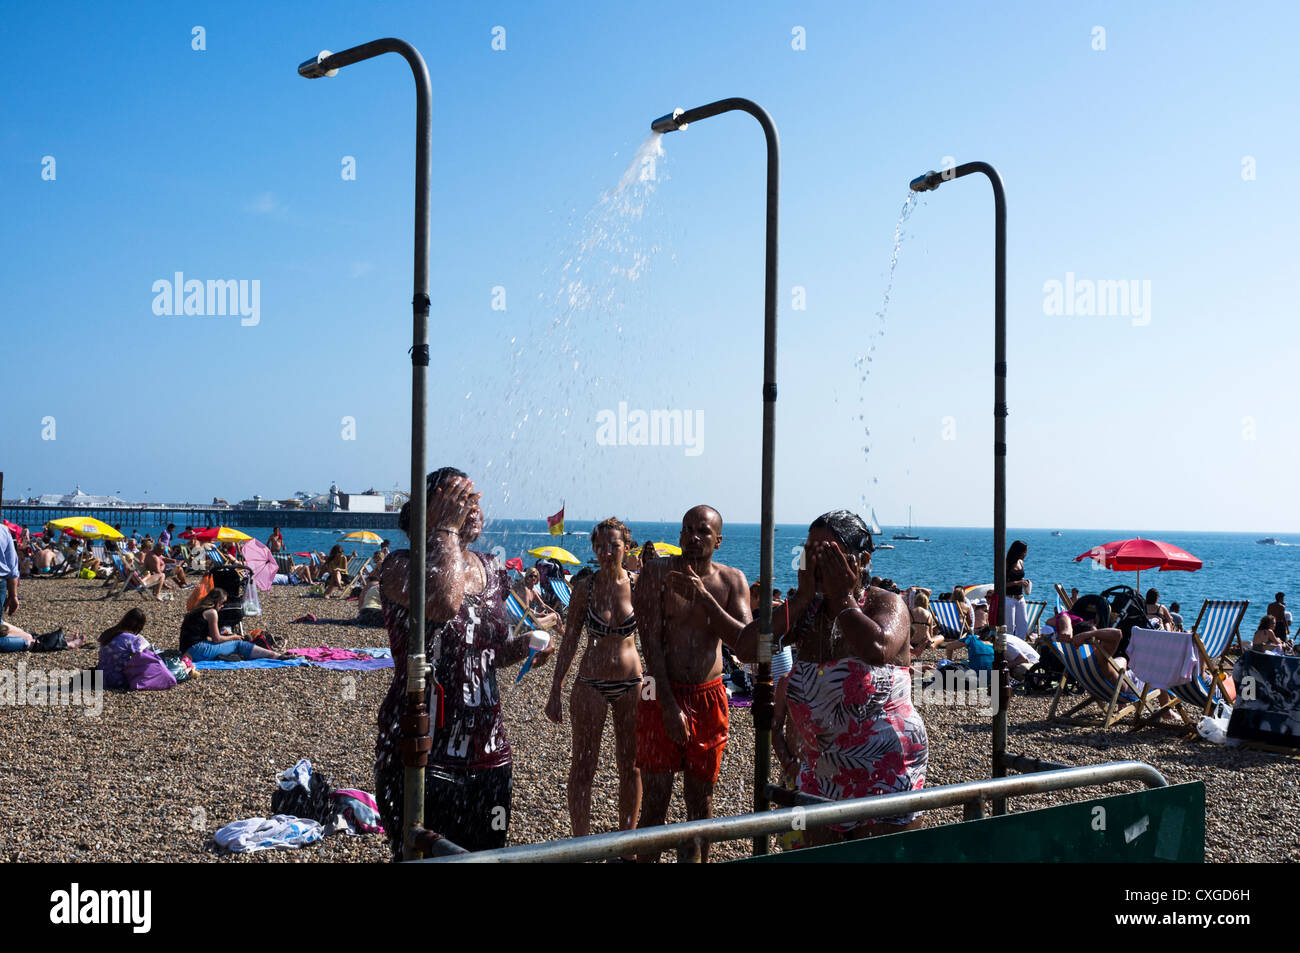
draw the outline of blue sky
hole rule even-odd
[[[0,233],[4,357],[12,372],[0,433],[6,496],[72,488],[156,502],[405,485],[409,472],[409,368],[414,96],[406,64],[391,55],[309,83],[294,68],[311,54],[393,34],[411,40],[429,60],[435,107],[429,460],[469,470],[492,516],[541,517],[566,500],[573,516],[659,520],[708,500],[733,521],[758,519],[764,140],[749,116],[723,115],[664,138],[655,187],[634,219],[600,206],[659,114],[737,94],[757,100],[775,117],[782,143],[777,520],[798,523],[830,507],[873,505],[884,524],[960,525],[991,523],[992,203],[986,183],[970,177],[926,196],[907,222],[888,311],[878,320],[895,230],[910,178],[945,161],[983,159],[1000,168],[1009,197],[1009,524],[1300,532],[1289,498],[1298,449],[1294,255],[1300,221],[1294,4],[1253,4],[1248,15],[1214,5],[929,4],[924,24],[907,8],[849,4],[318,4],[31,4],[6,10],[0,161],[6,212]],[[259,281],[260,318],[154,314],[154,281],[185,278]],[[623,402],[631,409],[679,411],[703,422],[698,448],[601,444],[596,420]],[[1046,314],[1044,285],[1076,281],[1129,281],[1150,292],[1145,314]],[[604,297],[586,308],[564,306],[565,262],[582,262]],[[641,251],[646,261],[635,277],[599,273]],[[854,364],[875,345],[865,384]],[[505,27],[505,50],[492,50],[493,27]],[[345,155],[355,158],[355,181],[340,175]]]

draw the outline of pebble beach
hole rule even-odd
[[[0,704],[0,731],[9,753],[0,763],[0,861],[388,862],[384,837],[335,835],[296,851],[227,856],[212,845],[212,832],[235,819],[268,815],[277,773],[305,756],[337,786],[372,791],[376,711],[391,679],[391,670],[348,672],[306,666],[286,669],[209,671],[167,692],[105,692],[99,714],[73,707]],[[1200,780],[1206,784],[1206,861],[1300,861],[1300,788],[1294,759],[1252,750],[1220,747],[1163,727],[1130,732],[1127,722],[1109,730],[1045,722],[1051,696],[1030,696],[1017,689],[1010,712],[1009,751],[1079,766],[1128,759],[1150,762],[1173,783]],[[541,715],[552,675],[546,666],[514,685],[515,668],[500,673],[503,710],[515,761],[511,845],[568,836],[565,784],[570,744],[568,727],[552,725]],[[176,647],[186,592],[156,603],[133,593],[106,601],[96,579],[22,580],[17,624],[37,634],[59,628],[88,635],[87,647],[53,654],[0,654],[0,670],[89,669],[97,662],[96,636],[132,606],[142,606],[150,619],[144,634],[159,650]],[[356,603],[310,596],[306,587],[277,587],[262,595],[263,617],[245,628],[266,628],[295,648],[323,645],[350,648],[387,645],[383,629],[354,626]],[[927,705],[921,709],[930,740],[927,786],[977,780],[989,777],[990,724],[975,708]],[[752,806],[753,732],[749,709],[732,708],[730,739],[715,796],[716,815],[746,814]],[[617,825],[612,729],[607,726],[593,804],[593,831],[612,831]],[[1012,799],[1014,811],[1087,796],[1083,793]],[[714,844],[715,861],[749,855],[747,842]],[[927,813],[927,826],[960,821],[959,808]],[[669,821],[684,820],[679,783]],[[320,618],[317,624],[290,624],[308,611]],[[1140,789],[1133,783],[1108,786],[1106,793]]]

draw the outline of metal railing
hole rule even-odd
[[[765,837],[794,830],[865,821],[954,806],[964,806],[967,819],[982,817],[982,801],[1135,780],[1151,788],[1168,786],[1165,777],[1151,765],[1135,760],[1061,769],[925,789],[921,791],[822,803],[730,817],[705,819],[638,830],[610,833],[431,859],[423,862],[510,863],[594,861],[641,853],[654,853],[673,848],[698,838],[713,842]]]

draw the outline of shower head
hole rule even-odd
[[[652,131],[661,134],[673,131],[686,129],[689,123],[679,122],[679,118],[686,112],[681,108],[677,108],[670,114],[661,117],[652,123]]]
[[[911,181],[909,187],[912,191],[919,192],[931,191],[937,189],[944,179],[943,174],[934,171],[930,171],[917,177]]]
[[[314,57],[303,62],[298,68],[298,72],[302,77],[310,79],[335,76],[338,72],[338,68],[326,70],[323,66],[324,61],[333,54],[329,50],[323,50]]]

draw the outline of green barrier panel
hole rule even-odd
[[[1204,863],[1205,793],[1203,782],[1192,782],[1001,816],[825,846],[743,859],[736,863],[1041,862],[1165,862]]]

